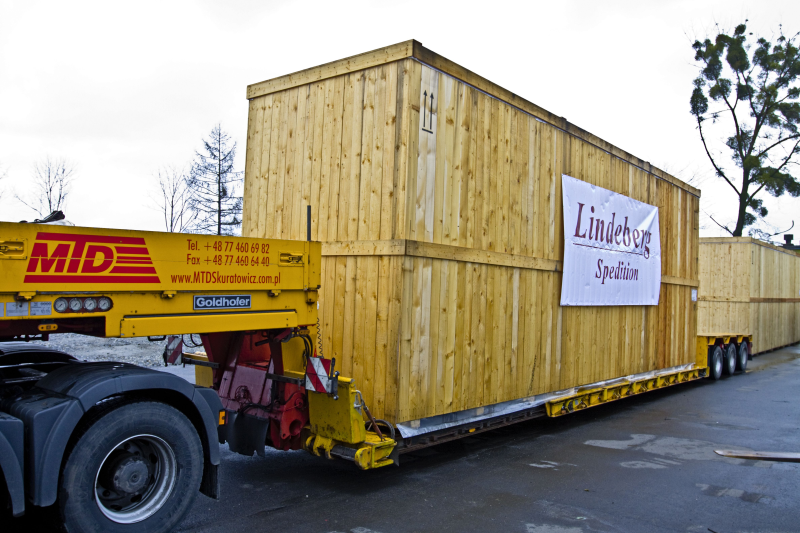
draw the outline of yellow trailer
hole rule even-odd
[[[266,444],[282,450],[305,449],[315,454],[346,459],[365,469],[392,464],[394,429],[372,417],[352,379],[339,376],[334,362],[317,355],[310,329],[316,326],[321,255],[320,244],[312,242],[162,233],[0,222],[0,468],[17,516],[27,507],[57,504],[68,531],[96,531],[145,523],[149,532],[173,531],[189,508],[198,490],[215,498],[218,493],[219,442],[228,442],[233,452],[263,454]],[[68,332],[103,337],[148,337],[158,341],[168,335],[199,334],[206,352],[184,358],[204,370],[207,387],[193,386],[174,375],[120,363],[86,363],[42,345],[23,342]]]

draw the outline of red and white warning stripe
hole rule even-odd
[[[183,347],[182,336],[177,335],[175,336],[168,336],[163,356],[164,358],[165,364],[175,364],[182,353]]]
[[[309,357],[309,363],[306,368],[306,390],[321,393],[331,393],[331,388],[332,384],[329,376],[331,361],[321,357]]]

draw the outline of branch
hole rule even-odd
[[[697,119],[698,127],[703,145],[707,155],[712,163],[718,175],[722,177],[734,190],[739,196],[741,194],[738,190],[719,167],[710,153],[704,135],[702,127],[702,122],[699,117]]]
[[[704,210],[702,211],[716,224],[721,228],[728,232],[731,235],[733,235],[733,231],[732,231],[726,226],[724,226],[715,220],[709,213]]]
[[[794,220],[792,220],[790,227],[785,230],[779,231],[775,233],[767,235],[770,237],[783,233],[785,233],[791,230],[794,226]]]
[[[797,149],[800,144],[800,141],[798,141],[780,166],[773,170],[769,177],[771,178],[774,174],[780,171],[783,167],[787,165]],[[748,200],[754,198],[756,194],[762,190],[766,184],[766,182],[762,182],[761,186],[756,190],[753,194],[749,195]]]
[[[788,140],[800,138],[800,133],[799,133],[786,137],[777,141],[773,144],[761,151],[757,156],[759,159],[767,153],[771,149]]]
[[[735,108],[739,101],[738,94],[738,88],[737,91],[736,102],[733,108],[730,104],[727,97],[723,93],[722,98],[725,103],[730,111],[732,115],[736,131],[737,143],[737,148],[742,162],[744,162],[745,157],[742,148],[742,144],[741,129],[739,124],[738,117],[735,112]],[[717,79],[717,83],[719,83],[718,78]]]

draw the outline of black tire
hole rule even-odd
[[[65,530],[70,533],[157,533],[173,531],[190,509],[198,492],[203,470],[203,451],[199,436],[191,422],[177,410],[163,403],[142,401],[123,405],[98,418],[86,429],[70,452],[62,470],[57,506]]]
[[[737,370],[742,372],[746,371],[747,366],[749,358],[749,349],[748,342],[745,340],[739,345],[737,353],[737,359],[736,366]]]
[[[736,345],[733,343],[729,343],[725,348],[725,355],[723,363],[723,371],[725,375],[732,375],[735,373],[737,365],[737,354]]]
[[[721,347],[717,345],[709,349],[709,362],[708,360],[709,373],[708,378],[716,381],[721,378],[723,371],[723,352]]]

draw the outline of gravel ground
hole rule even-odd
[[[145,367],[164,367],[162,355],[166,341],[150,342],[145,338],[124,339],[120,338],[98,338],[77,334],[65,333],[52,336],[50,341],[32,341],[34,342],[52,347],[67,353],[79,359],[89,361],[116,361],[125,362]]]

